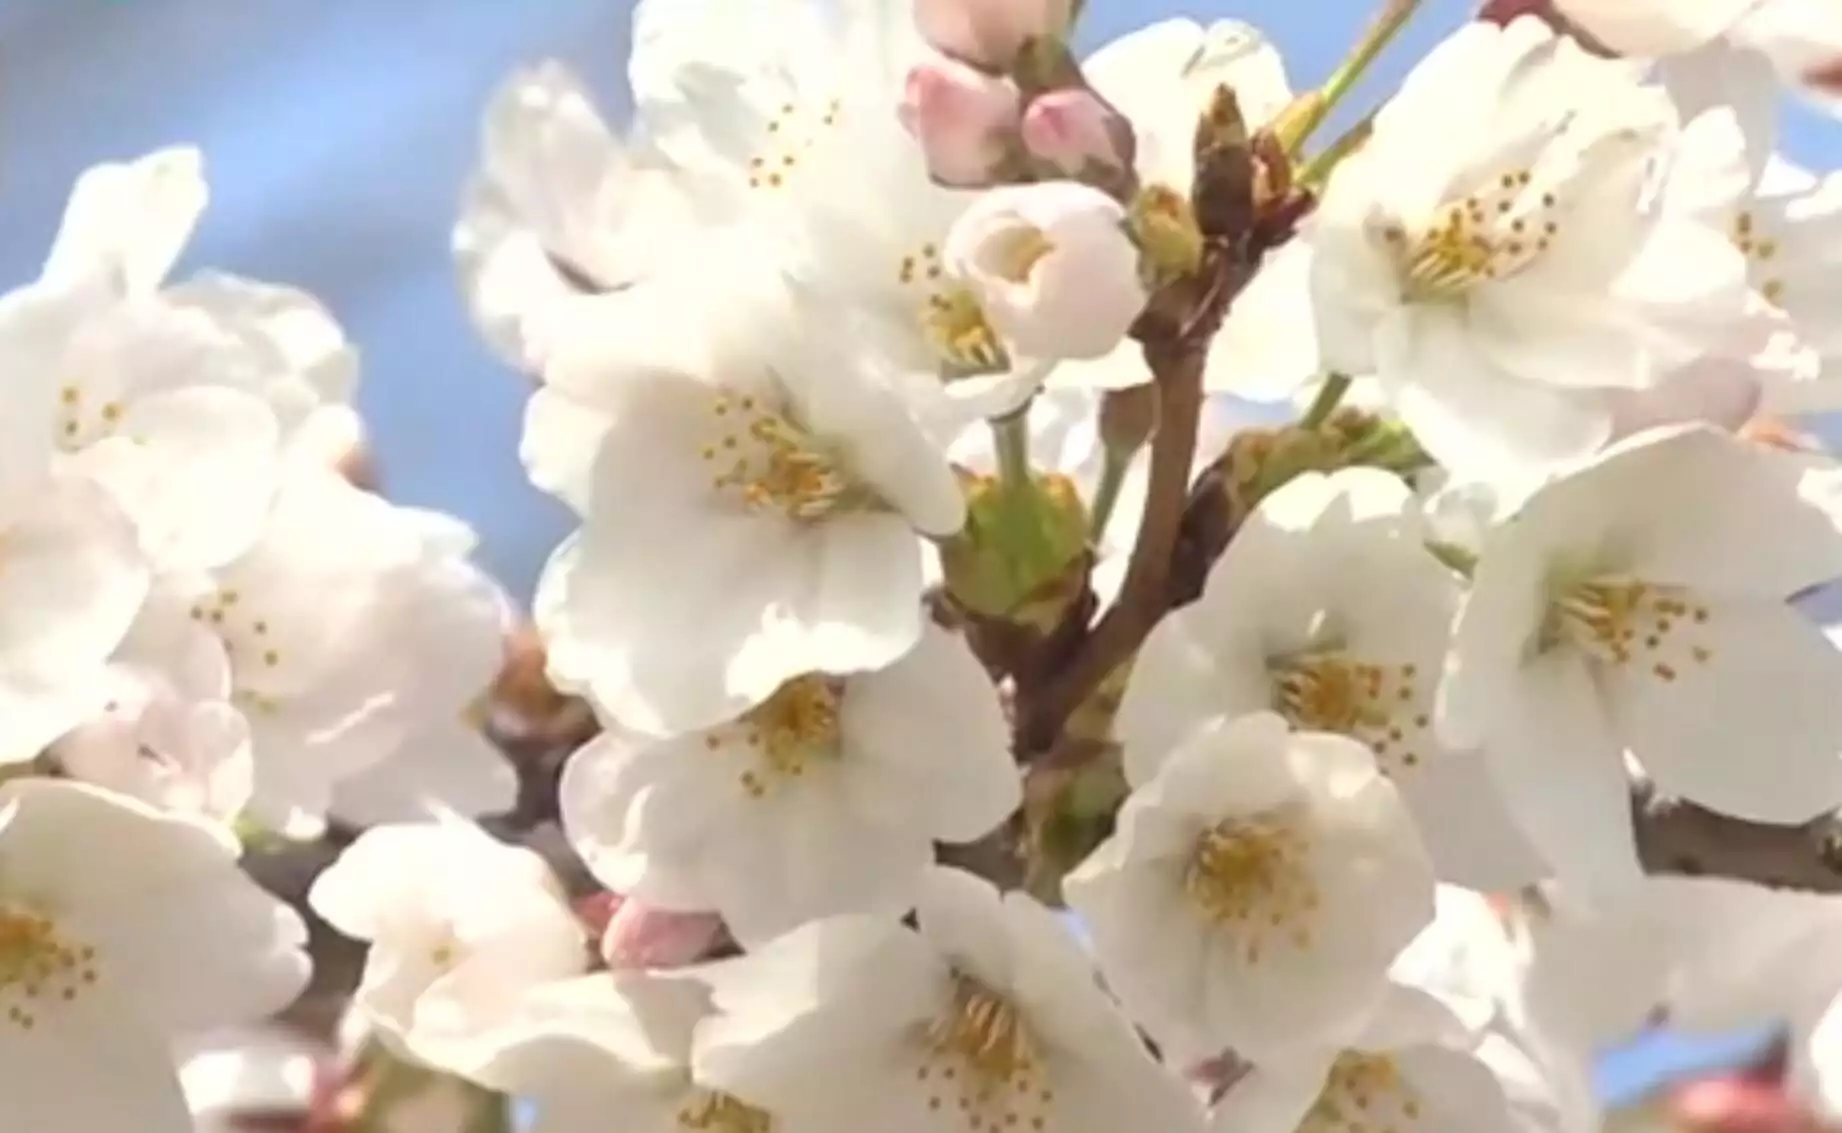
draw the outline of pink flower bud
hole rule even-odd
[[[941,184],[959,187],[977,187],[992,184],[1009,147],[1018,132],[1021,111],[1019,90],[1010,80],[992,76],[952,60],[942,59],[914,67],[908,75],[899,116],[903,126],[921,144],[931,176]]]
[[[1042,38],[1064,39],[1073,20],[1073,0],[915,0],[916,23],[923,37],[940,51],[993,72],[1009,71],[1027,41]]]
[[[612,970],[682,967],[701,959],[715,944],[723,929],[721,918],[714,913],[674,911],[648,907],[629,898],[621,901],[614,910],[602,939],[602,956]]]
[[[1088,90],[1062,89],[1045,94],[1031,103],[1025,113],[1020,131],[1028,152],[1072,176],[1080,177],[1094,166],[1110,171],[1124,170],[1132,163],[1133,134],[1130,122]]]

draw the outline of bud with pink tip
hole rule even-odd
[[[621,900],[614,909],[602,938],[602,955],[610,968],[615,970],[680,967],[701,960],[716,945],[723,931],[722,919],[714,913],[673,911],[644,905],[630,898]]]
[[[1131,168],[1136,141],[1130,121],[1090,91],[1070,88],[1052,91],[1032,101],[1024,115],[1021,130],[1025,146],[1032,155],[1065,174],[1088,182],[1101,181]]]
[[[905,129],[921,144],[931,176],[940,184],[956,187],[980,187],[993,184],[1016,143],[1022,113],[1018,88],[1008,79],[992,76],[964,64],[943,58],[918,65],[910,71],[898,115]]]
[[[1075,0],[915,0],[916,23],[923,37],[938,50],[991,72],[1008,72],[1027,43],[1037,39],[1064,40],[1075,15]]]

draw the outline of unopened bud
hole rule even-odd
[[[939,51],[994,73],[1010,71],[1025,48],[1034,40],[1062,41],[1067,37],[1076,12],[1074,0],[915,0],[916,25],[925,39]]]
[[[1022,137],[1027,151],[1059,172],[1095,185],[1111,185],[1132,166],[1136,141],[1131,122],[1089,90],[1065,89],[1050,92],[1031,102],[1022,120]]]
[[[723,922],[716,913],[671,911],[648,906],[628,898],[622,900],[610,918],[602,938],[602,956],[613,970],[680,967],[699,961],[712,950],[723,934]]]
[[[1021,97],[1014,83],[947,58],[918,65],[909,72],[898,116],[904,128],[921,144],[931,178],[940,184],[955,187],[983,187],[1002,181],[1002,170],[1017,142],[1021,112]]]
[[[1217,86],[1198,123],[1194,139],[1196,179],[1191,193],[1197,224],[1206,235],[1240,237],[1252,227],[1256,176],[1250,133],[1233,90],[1225,85]]]

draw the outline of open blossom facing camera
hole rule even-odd
[[[1412,493],[1401,480],[1377,469],[1355,468],[1331,474],[1305,473],[1268,497],[1247,519],[1211,573],[1198,602],[1168,617],[1144,643],[1121,707],[1118,728],[1128,778],[1135,784],[1148,783],[1196,725],[1274,708],[1297,729],[1343,734],[1370,747],[1382,772],[1395,784],[1422,834],[1441,879],[1488,888],[1512,888],[1536,879],[1544,872],[1509,820],[1484,766],[1470,753],[1441,744],[1432,727],[1435,696],[1461,589],[1458,579],[1425,549],[1432,534],[1418,518]]]
[[[1097,981],[1088,960],[1054,915],[1024,894],[1002,894],[977,877],[944,868],[928,875],[912,929],[892,918],[860,915],[815,920],[711,976],[718,1013],[698,1034],[691,1068],[698,1080],[781,1115],[790,1128],[877,1128],[897,1133],[1016,1128],[1087,1133],[1139,1127],[1183,1132],[1197,1129],[1199,1116],[1179,1077],[1157,1064]]]
[[[0,785],[0,1050],[0,1080],[10,1120],[46,1133],[96,1133],[107,1128],[186,1133],[192,1129],[168,1044],[182,1036],[215,1026],[253,1021],[285,1005],[306,984],[305,929],[299,918],[240,873],[235,855],[209,828],[84,785],[29,778]]]
[[[1460,616],[1439,697],[1436,727],[1448,743],[1481,748],[1519,821],[1561,878],[1589,887],[1627,882],[1638,873],[1623,755],[1628,751],[1660,788],[1727,813],[1767,822],[1796,823],[1842,803],[1842,763],[1835,738],[1842,733],[1842,653],[1787,600],[1842,573],[1842,508],[1837,469],[1698,425],[1642,433],[1532,495],[1485,540]]]
[[[434,1059],[451,1043],[465,1043],[475,1028],[494,1024],[514,1009],[523,990],[580,974],[590,955],[579,925],[544,861],[530,850],[496,842],[483,831],[459,820],[374,827],[353,843],[315,883],[309,896],[313,910],[344,934],[370,943],[371,949],[355,1003],[381,1035]]]
[[[741,717],[709,730],[661,741],[607,732],[572,757],[558,791],[566,828],[590,869],[613,890],[673,910],[715,910],[744,944],[764,940],[820,915],[881,909],[899,913],[909,905],[933,858],[933,842],[971,842],[992,831],[1021,800],[996,691],[963,640],[930,624],[913,650],[886,669],[839,676],[817,673],[793,677]]]
[[[1188,1062],[1230,1049],[1257,1061],[1349,1033],[1375,1005],[1394,955],[1432,918],[1433,876],[1413,823],[1367,749],[1347,737],[1293,732],[1279,715],[1261,713],[1205,725],[1187,737],[1153,777],[1126,799],[1115,836],[1065,880],[1065,893],[1094,935],[1097,955],[1127,1009],[1167,1051]]]
[[[594,300],[583,303],[584,334],[552,362],[547,382],[605,415],[584,526],[552,561],[540,586],[540,617],[551,640],[551,672],[564,686],[582,690],[629,728],[662,734],[714,725],[760,703],[789,678],[814,670],[843,673],[881,667],[906,652],[921,635],[922,537],[948,537],[964,522],[964,502],[952,473],[902,396],[902,378],[870,355],[845,353],[748,256],[745,244],[724,265],[727,285],[699,270],[605,312]]]
[[[1324,360],[1331,368],[1374,377],[1426,451],[1449,467],[1474,472],[1509,466],[1537,467],[1589,454],[1610,436],[1610,412],[1599,390],[1651,385],[1659,349],[1691,357],[1695,325],[1718,330],[1738,319],[1744,298],[1743,258],[1722,234],[1642,206],[1648,169],[1674,128],[1674,115],[1660,91],[1640,85],[1627,67],[1593,57],[1533,18],[1509,25],[1470,24],[1434,50],[1377,118],[1373,140],[1340,167],[1312,224],[1313,294]]]

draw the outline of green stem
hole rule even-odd
[[[1372,111],[1336,138],[1325,148],[1302,165],[1295,176],[1298,184],[1314,191],[1321,190],[1339,164],[1362,146],[1372,133],[1376,111]]]
[[[1000,481],[1009,495],[1024,495],[1034,485],[1029,455],[1028,413],[1027,405],[1025,409],[990,422]]]
[[[1103,453],[1103,463],[1093,499],[1089,524],[1092,541],[1097,544],[1104,535],[1112,514],[1116,508],[1126,476],[1137,449],[1123,451],[1108,446]]]
[[[1326,378],[1312,402],[1299,422],[1299,427],[1307,430],[1319,428],[1326,423],[1351,386],[1352,380],[1349,375],[1333,371]]]
[[[1304,143],[1360,81],[1375,62],[1417,12],[1424,0],[1387,0],[1386,4],[1343,62],[1318,91],[1318,101],[1302,127],[1292,140],[1291,150],[1295,154],[1301,151]]]

